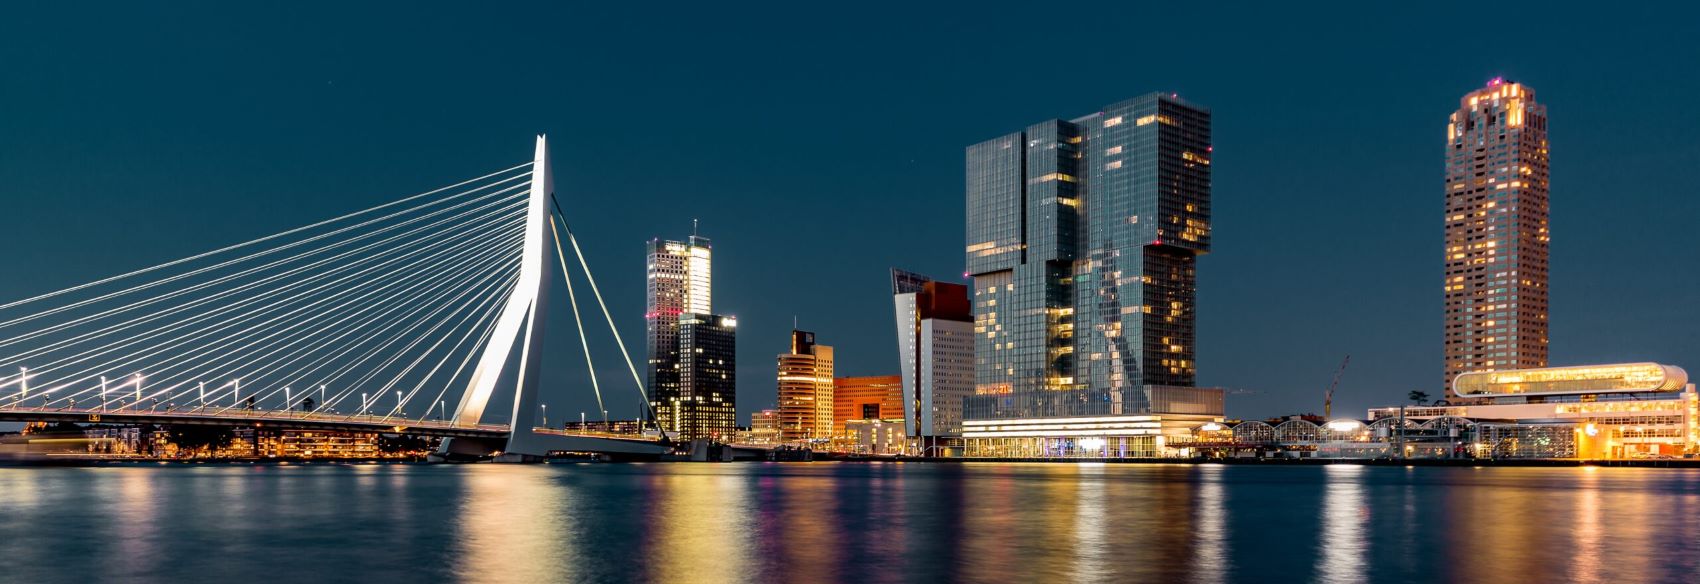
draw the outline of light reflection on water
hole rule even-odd
[[[954,464],[811,464],[165,466],[89,468],[0,468],[0,581],[41,582],[348,581],[359,582],[1206,582],[1694,581],[1700,570],[1700,471],[1653,469],[1580,469]]]

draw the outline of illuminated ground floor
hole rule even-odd
[[[1071,458],[1094,459],[1143,458],[1188,458],[1197,455],[1188,442],[1198,428],[1208,425],[1220,425],[1224,419],[1218,415],[1176,414],[1148,414],[987,420],[968,420],[964,422],[964,456],[970,458]]]

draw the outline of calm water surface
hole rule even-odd
[[[0,582],[860,582],[1700,582],[1700,470],[1103,465],[738,463],[734,464],[167,466],[88,468],[0,468]]]

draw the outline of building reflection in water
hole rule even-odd
[[[1194,548],[1189,576],[1191,582],[1202,584],[1217,584],[1228,581],[1230,570],[1227,514],[1222,476],[1225,470],[1222,465],[1204,465],[1197,468],[1197,504],[1195,509]]]
[[[1369,511],[1365,503],[1364,486],[1361,481],[1366,468],[1356,465],[1330,465],[1325,468],[1325,483],[1321,514],[1322,529],[1318,544],[1316,573],[1319,581],[1334,583],[1351,583],[1364,581],[1370,569],[1365,564],[1368,533],[1366,529]]]
[[[583,558],[574,553],[583,542],[575,541],[567,527],[567,510],[577,502],[572,491],[554,482],[556,475],[548,466],[480,465],[476,472],[460,473],[462,496],[458,506],[453,509],[456,535],[453,548],[454,574],[459,581],[471,583],[580,581],[577,571]]]
[[[262,465],[0,470],[0,540],[11,543],[0,557],[0,581],[264,581],[284,573],[302,581],[537,582],[1303,582],[1324,581],[1592,582],[1695,581],[1700,555],[1700,475],[1684,469],[1315,467],[1028,464],[793,464],[785,463],[270,467]]]
[[[1106,525],[1106,487],[1104,477],[1104,463],[1080,463],[1075,469],[1073,503],[1075,507],[1074,518],[1074,557],[1072,582],[1093,582],[1108,581],[1110,574],[1110,563],[1114,549]]]
[[[752,581],[752,571],[759,566],[753,552],[752,506],[745,478],[722,467],[703,465],[668,465],[648,479],[654,496],[653,506],[647,519],[654,541],[648,543],[650,552],[642,561],[648,563],[652,581],[717,583]]]
[[[160,538],[164,536],[156,527],[160,521],[158,496],[155,492],[157,479],[147,473],[133,471],[112,473],[102,473],[116,485],[112,496],[102,498],[110,505],[109,516],[112,521],[108,551],[109,564],[117,570],[113,575],[120,579],[151,578],[158,567],[156,563],[160,556]]]

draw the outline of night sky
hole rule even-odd
[[[1551,357],[1554,364],[1652,360],[1700,369],[1700,142],[1700,12],[1694,5],[1549,8],[1543,3],[1470,3],[1409,9],[1360,4],[1192,3],[1077,5],[1049,14],[1037,2],[930,7],[925,3],[739,6],[735,3],[525,5],[403,3],[236,6],[214,3],[6,6],[0,20],[0,300],[20,298],[264,235],[480,175],[529,159],[535,132],[551,135],[558,190],[636,359],[642,359],[645,241],[689,236],[693,217],[715,244],[715,309],[739,316],[739,415],[774,405],[774,356],[785,349],[793,317],[835,349],[841,376],[898,373],[888,269],[894,266],[954,279],[964,271],[964,147],[1046,119],[1079,117],[1124,98],[1164,90],[1214,110],[1214,251],[1199,261],[1199,383],[1244,390],[1228,397],[1229,415],[1253,417],[1321,410],[1321,393],[1344,355],[1353,355],[1340,387],[1338,413],[1397,402],[1415,388],[1439,397],[1444,123],[1462,95],[1499,75],[1529,85],[1549,110],[1552,153]],[[545,400],[562,412],[593,408],[569,319],[556,321]],[[636,395],[606,331],[593,349],[617,418],[636,413]]]

